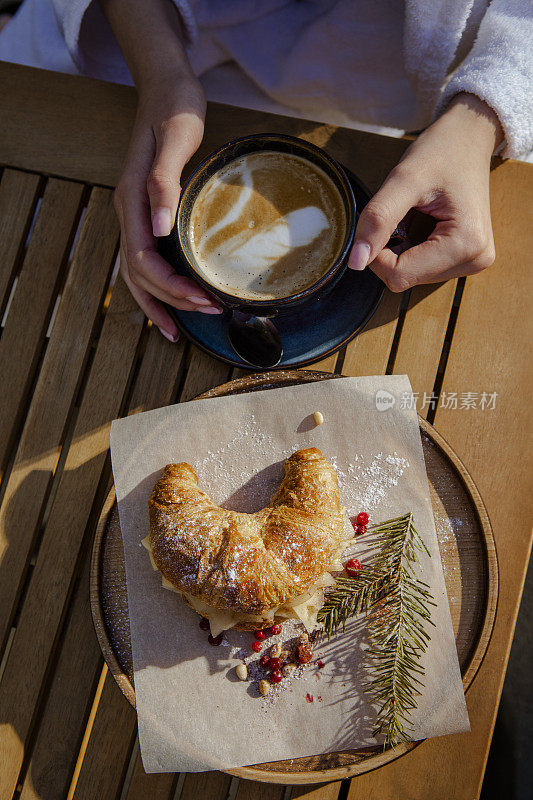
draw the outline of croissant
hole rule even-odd
[[[191,465],[184,463],[167,465],[162,476],[155,484],[149,503],[150,532],[147,545],[154,565],[163,575],[163,585],[180,593],[193,608],[209,619],[213,635],[226,628],[257,629],[289,617],[300,618],[309,625],[310,607],[316,622],[316,613],[323,602],[323,587],[333,581],[329,570],[340,568],[339,557],[346,543],[344,510],[340,506],[338,481],[334,468],[317,448],[296,451],[284,464],[284,479],[279,489],[263,510],[250,514],[219,508],[198,485],[198,477]]]

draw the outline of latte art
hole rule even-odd
[[[341,194],[331,179],[321,168],[301,157],[275,151],[264,151],[250,154],[235,160],[216,172],[199,192],[191,212],[189,234],[198,271],[214,287],[240,298],[259,300],[282,298],[295,294],[313,284],[333,265],[342,248],[346,225],[346,213]]]

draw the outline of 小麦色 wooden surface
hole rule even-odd
[[[138,752],[135,715],[106,668],[94,633],[89,606],[89,567],[91,543],[102,506],[110,488],[109,429],[112,418],[188,399],[239,374],[182,341],[173,346],[148,324],[114,270],[119,233],[112,202],[135,111],[136,95],[131,88],[0,63],[0,166],[0,382],[4,388],[0,423],[0,799],[117,798],[277,800],[305,797],[309,800],[337,800],[342,783],[293,788],[235,778],[222,773],[145,776]],[[533,184],[532,167],[512,161],[492,165],[491,192],[497,263],[480,275],[436,286],[416,287],[404,296],[388,293],[363,332],[343,350],[311,368],[349,375],[407,373],[419,398],[418,411],[435,425],[469,470],[488,509],[499,555],[500,591],[495,624],[488,651],[466,695],[472,732],[429,740],[392,763],[352,779],[344,790],[351,799],[469,800],[479,795],[531,545],[531,450],[526,447],[531,379],[530,253],[533,249],[530,196]],[[208,108],[205,140],[188,169],[220,143],[252,132],[279,131],[303,137],[325,148],[375,190],[406,148],[408,142],[215,104]]]

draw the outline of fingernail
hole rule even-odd
[[[204,297],[196,296],[190,296],[185,298],[192,303],[196,305],[212,305],[212,301],[209,299]]]
[[[161,208],[153,215],[152,223],[153,235],[156,237],[168,236],[170,234],[172,227],[172,219],[170,211],[168,208]]]
[[[196,309],[198,312],[206,314],[221,314],[223,309],[212,306],[209,307],[203,307]]]
[[[162,335],[171,342],[174,343],[178,341],[179,335],[173,335],[166,331],[160,327],[159,326],[159,330]]]
[[[356,241],[354,244],[349,257],[349,261],[348,265],[350,269],[362,271],[368,263],[371,249],[370,245],[366,242]]]

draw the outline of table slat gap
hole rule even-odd
[[[454,333],[460,311],[460,306],[466,282],[466,278],[461,278],[457,281],[457,285],[450,314],[448,326],[446,332],[440,359],[433,389],[433,394],[438,397],[438,401],[440,404],[442,386],[445,378],[445,374]],[[427,416],[428,421],[433,424],[436,416],[438,405],[433,409],[429,408]]]
[[[178,791],[181,792],[181,788],[185,775],[169,773],[162,773],[147,775],[144,770],[137,740],[134,755],[135,756],[134,767],[129,784],[125,781],[119,800],[174,800]],[[202,800],[201,796],[197,796],[194,800]]]
[[[67,800],[71,800],[74,793],[85,754],[94,722],[108,672],[107,666],[104,661],[101,669],[99,678],[83,737],[69,788],[67,794]]]
[[[120,792],[117,796],[117,800],[126,800],[138,761],[140,760],[140,748],[137,734],[132,749],[126,771]],[[149,793],[147,792],[145,796]]]
[[[342,374],[349,376],[384,374],[388,363],[389,355],[398,321],[402,296],[385,290],[383,297],[374,315],[369,321],[361,333],[347,345],[342,368]]]
[[[44,182],[39,175],[26,175],[17,171],[7,169],[3,171],[0,183],[0,319],[3,319],[7,303],[14,280],[20,271],[25,250],[26,241],[36,206],[42,183],[44,189]]]
[[[340,351],[339,349],[337,361],[335,367],[334,373],[339,375],[343,375],[343,368],[347,350],[347,346],[343,346]]]
[[[217,385],[225,382],[229,379],[232,368],[228,365],[216,360],[199,349],[195,347],[191,347],[190,358],[182,389],[180,396],[180,402],[184,402],[190,400],[197,395]]]
[[[95,698],[95,712],[90,730],[84,740],[85,748],[80,753],[79,767],[67,795],[67,800],[92,800],[96,797],[112,800],[118,800],[127,772],[131,755],[135,747],[137,726],[135,711],[123,699],[120,690],[106,666],[102,691],[100,697]],[[107,756],[106,761],[102,762],[99,750],[100,746]],[[97,769],[92,768],[93,763],[97,765]],[[116,735],[117,727],[121,736]]]
[[[390,349],[388,361],[384,373],[387,374],[392,374],[393,367],[407,311],[409,304],[410,295],[412,290],[410,289],[400,294],[400,303],[397,323]]]
[[[396,341],[396,349],[389,362],[388,368],[395,374],[407,374],[410,380],[414,396],[418,400],[417,409],[420,415],[426,417],[429,410],[433,410],[439,401],[434,399],[433,391],[437,377],[438,368],[445,345],[445,338],[450,329],[450,318],[456,314],[458,309],[453,307],[457,280],[451,280],[444,283],[426,286],[416,286],[411,289],[400,332]]]

